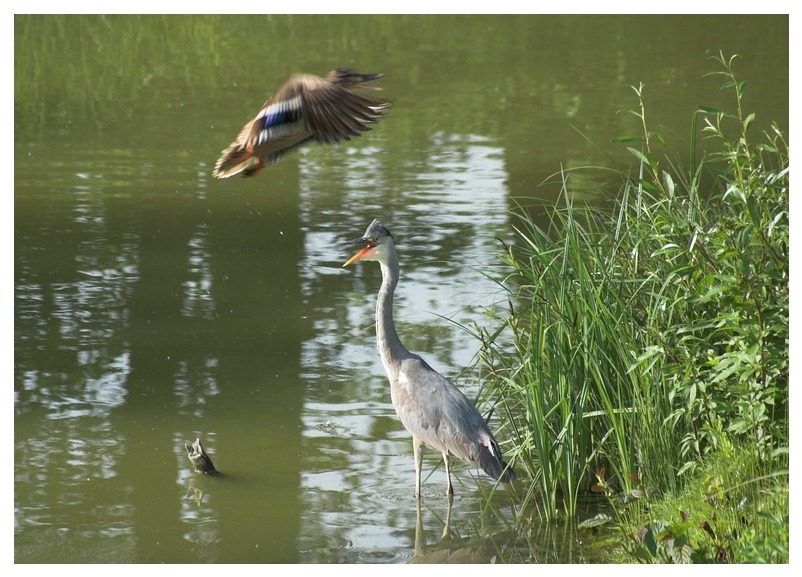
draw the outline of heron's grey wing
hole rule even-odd
[[[479,412],[462,392],[420,358],[413,358],[402,361],[396,385],[391,388],[393,403],[400,420],[411,434],[421,440],[432,449],[467,460],[479,463],[482,446],[489,447],[495,442]]]

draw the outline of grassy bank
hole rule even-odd
[[[649,126],[643,87],[635,88],[640,134],[616,139],[633,154],[634,168],[613,167],[620,183],[615,211],[573,205],[568,174],[563,174],[563,203],[552,212],[549,227],[541,228],[521,209],[516,241],[505,246],[503,286],[509,291],[510,312],[495,327],[481,330],[481,365],[488,395],[500,400],[515,466],[532,480],[524,500],[546,518],[575,514],[581,497],[593,491],[610,499],[613,514],[585,522],[587,526],[615,522],[632,557],[644,561],[788,561],[788,552],[789,168],[786,138],[777,130],[753,137],[749,130],[755,116],[744,111],[746,84],[735,77],[733,59],[720,56],[710,77],[732,96],[732,112],[702,108],[693,112],[688,157],[676,160],[659,157],[665,138]],[[703,156],[695,145],[699,137],[710,152]]]

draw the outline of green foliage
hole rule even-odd
[[[755,115],[743,113],[746,84],[735,79],[731,60],[718,56],[724,88],[734,95],[736,113],[701,108],[693,114],[688,167],[659,159],[655,149],[666,142],[660,134],[649,129],[642,85],[635,89],[640,109],[626,112],[639,118],[643,135],[621,137],[636,161],[635,172],[618,168],[622,184],[615,212],[575,206],[563,173],[563,205],[553,210],[547,230],[540,227],[521,210],[516,243],[504,246],[504,262],[509,272],[501,283],[509,292],[509,315],[491,330],[481,330],[482,362],[490,392],[504,401],[506,424],[514,442],[513,461],[533,479],[524,501],[537,503],[544,517],[575,513],[579,497],[590,489],[626,496],[630,516],[648,512],[646,493],[675,491],[712,456],[734,446],[750,448],[755,478],[787,468],[788,422],[789,236],[787,144],[775,127],[762,144],[751,146],[747,133]],[[706,549],[688,539],[683,523],[654,521],[645,526],[635,557],[657,561],[731,560],[737,547],[731,542],[714,542]],[[752,548],[752,557],[776,555],[774,543]],[[697,136],[716,151],[698,161]],[[639,488],[643,478],[650,490]]]
[[[770,460],[773,450],[787,443],[788,406],[789,264],[788,168],[787,147],[778,129],[768,136],[768,143],[753,147],[748,144],[747,131],[755,115],[744,116],[742,106],[745,84],[736,80],[730,62],[721,57],[717,60],[725,70],[719,73],[727,79],[722,88],[733,90],[738,111],[733,117],[720,111],[713,116],[706,112],[703,133],[721,144],[721,151],[711,156],[706,163],[716,176],[720,191],[713,196],[707,224],[697,229],[693,251],[699,262],[689,274],[684,305],[689,309],[685,325],[676,329],[676,367],[694,367],[694,379],[676,378],[672,392],[680,403],[669,421],[688,430],[682,441],[685,470],[692,469],[699,458],[715,448],[711,428],[722,422],[735,439],[746,438],[753,444],[759,461]],[[724,129],[727,119],[736,123],[735,137],[729,137]]]
[[[789,559],[788,471],[777,471],[774,475],[761,476],[757,456],[751,447],[734,447],[722,439],[726,448],[704,463],[704,470],[695,475],[677,495],[652,502],[652,492],[636,489],[627,494],[618,494],[600,477],[595,489],[607,495],[613,514],[591,519],[580,524],[581,528],[592,529],[604,524],[616,526],[620,535],[619,541],[628,557],[642,563],[787,563]]]

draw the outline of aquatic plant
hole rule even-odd
[[[488,397],[499,399],[514,464],[532,479],[522,499],[524,505],[535,504],[544,518],[575,514],[580,497],[595,489],[609,495],[639,496],[647,488],[660,495],[679,490],[725,447],[747,448],[750,473],[756,478],[767,477],[787,486],[788,449],[789,228],[787,143],[776,125],[754,146],[748,133],[755,116],[744,112],[745,83],[735,79],[732,59],[719,54],[713,77],[724,77],[722,89],[734,95],[735,113],[702,106],[692,114],[688,163],[660,158],[657,151],[666,139],[648,126],[643,85],[635,87],[639,109],[625,112],[637,118],[641,134],[614,139],[627,147],[635,162],[633,169],[617,166],[596,169],[616,176],[620,183],[614,208],[576,205],[572,186],[581,181],[572,171],[561,170],[562,203],[551,212],[548,227],[542,227],[520,206],[516,213],[515,241],[503,243],[504,278],[498,280],[509,296],[509,314],[490,313],[496,323],[475,331],[481,342],[480,365]],[[765,487],[741,479],[743,486],[763,487],[749,496],[757,503]],[[635,519],[646,501],[630,497]],[[787,510],[766,512],[772,519],[787,519]],[[696,142],[699,136],[711,151],[702,155]]]

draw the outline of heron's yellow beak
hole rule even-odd
[[[343,267],[347,266],[352,263],[365,257],[375,246],[374,244],[370,243],[362,249],[351,257],[348,261],[343,264]]]

